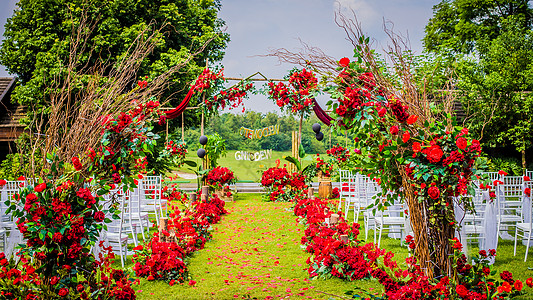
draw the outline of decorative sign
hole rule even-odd
[[[247,138],[252,139],[260,139],[263,137],[274,135],[279,133],[279,127],[280,129],[279,123],[278,125],[274,125],[270,126],[260,129],[251,129],[243,127],[240,128],[239,133],[241,135]]]
[[[239,151],[235,152],[235,159],[238,160],[259,161],[267,159],[272,157],[272,151],[271,149],[269,150],[263,150],[255,152],[243,151]]]

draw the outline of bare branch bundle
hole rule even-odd
[[[90,21],[86,13],[82,17],[78,27],[72,30],[70,55],[60,75],[51,80],[48,108],[43,114],[35,112],[31,135],[32,163],[34,168],[32,176],[43,177],[34,167],[42,164],[38,163],[38,156],[45,157],[47,153],[54,153],[59,156],[61,161],[68,161],[75,156],[79,156],[89,148],[97,148],[104,129],[104,122],[107,116],[114,116],[121,112],[126,112],[134,108],[137,104],[153,97],[158,98],[165,92],[170,83],[171,76],[175,74],[192,59],[205,50],[206,46],[215,38],[210,39],[200,47],[196,49],[180,63],[154,79],[144,88],[131,88],[136,82],[139,68],[146,57],[152,53],[160,38],[163,27],[153,30],[153,24],[149,25],[141,32],[123,57],[117,63],[109,64],[101,61],[97,64],[80,66],[82,55],[87,47],[88,38],[95,27],[97,20]]]

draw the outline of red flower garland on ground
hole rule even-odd
[[[134,248],[135,252],[133,259],[135,263],[134,269],[136,276],[148,278],[148,280],[161,280],[169,282],[172,286],[176,281],[182,283],[190,279],[186,264],[184,262],[184,258],[196,251],[203,249],[206,242],[212,238],[212,236],[209,230],[210,226],[220,221],[220,216],[227,213],[224,207],[225,203],[217,195],[213,195],[206,200],[199,200],[189,203],[189,207],[184,210],[180,210],[175,200],[170,203],[170,211],[168,225],[168,230],[162,232],[162,238],[157,231],[146,244]],[[176,191],[170,194],[169,200],[177,199],[183,204],[187,196]],[[201,199],[200,195],[197,196]]]

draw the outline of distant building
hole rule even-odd
[[[24,131],[24,125],[19,124],[19,120],[25,116],[25,108],[17,103],[11,103],[10,98],[11,98],[11,94],[15,86],[16,78],[14,77],[0,77],[0,160],[4,159],[7,154],[10,153],[16,152],[16,148],[14,142],[19,135]]]

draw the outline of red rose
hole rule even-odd
[[[78,171],[80,171],[83,167],[78,157],[74,156],[76,157],[72,157],[72,164],[73,164],[75,169]]]
[[[57,233],[54,233],[52,237],[52,241],[56,243],[60,243],[62,239],[62,234],[59,232],[55,232]]]
[[[68,289],[66,288],[61,288],[58,293],[59,296],[64,297],[68,295],[69,293]]]
[[[386,113],[386,109],[385,108],[381,108],[378,112],[379,117],[383,117]]]
[[[24,176],[21,176],[17,178],[17,181],[22,181],[26,180]]]
[[[517,291],[521,291],[523,288],[523,284],[520,280],[516,280],[514,283],[514,287]]]
[[[419,116],[414,115],[410,115],[407,120],[407,124],[411,125],[412,124],[413,124],[417,121],[418,117]]]
[[[96,222],[102,222],[105,218],[105,214],[101,211],[97,211],[94,215],[94,217],[93,217]]]
[[[451,240],[455,243],[452,246],[453,248],[458,250],[461,251],[463,247],[459,240],[456,238],[455,238]]]
[[[497,174],[504,176],[508,175],[508,173],[502,170],[501,170],[497,172],[499,173]]]
[[[42,183],[40,184],[35,187],[35,191],[37,192],[41,192],[45,190],[47,186],[46,185],[45,183]]]
[[[347,57],[345,57],[341,59],[340,58],[339,65],[343,67],[348,67],[348,66],[350,62],[350,61]]]
[[[437,200],[440,196],[440,190],[435,186],[431,186],[430,188],[429,186],[428,193],[429,197],[435,200],[436,198]]]
[[[50,280],[50,284],[53,286],[57,284],[59,281],[59,277],[55,276],[53,276]]]
[[[459,296],[462,297],[463,297],[467,296],[469,292],[467,288],[463,285],[457,285],[456,287],[456,291]]]
[[[530,181],[530,178],[527,176],[523,176],[523,180],[526,182]],[[1,186],[1,182],[0,184]]]
[[[511,285],[508,283],[510,282],[504,281],[501,286],[501,287],[504,292],[510,293],[512,289]]]
[[[531,277],[526,280],[526,285],[531,288],[533,288],[533,277],[532,279]]]
[[[342,106],[337,107],[336,112],[339,116],[344,116],[346,113],[346,109],[344,105],[340,105]]]
[[[529,197],[531,196],[531,190],[528,186],[528,188],[525,188],[524,193],[525,194]]]
[[[403,143],[407,143],[407,142],[410,138],[410,133],[407,131],[405,131],[402,136],[402,139]]]
[[[418,142],[414,142],[412,148],[415,153],[417,153],[421,151],[421,144]]]
[[[390,130],[390,134],[394,135],[398,134],[399,130],[398,126],[391,126],[389,132]]]
[[[456,144],[459,149],[464,150],[466,149],[467,145],[467,140],[465,138],[461,137],[457,139]]]
[[[424,154],[426,154],[428,160],[432,163],[438,163],[441,159],[443,155],[443,152],[439,145],[434,145],[429,148],[425,149]]]
[[[7,181],[3,179],[0,179],[0,187],[2,187],[7,184]]]
[[[132,249],[135,251],[142,251],[143,249],[143,245],[139,245],[135,247]]]
[[[190,280],[189,283],[190,286],[194,286],[196,283],[196,281],[192,280]]]

